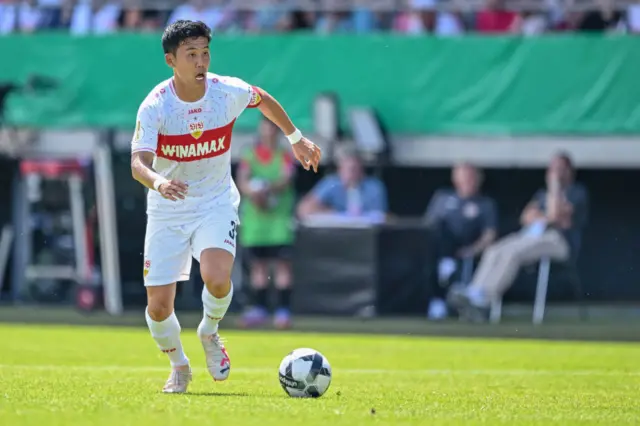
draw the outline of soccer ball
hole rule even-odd
[[[316,398],[321,396],[326,392],[330,385],[332,376],[331,367],[327,359],[320,353],[312,349],[306,348],[300,348],[289,353],[282,361],[279,368],[279,380],[282,387],[289,396],[301,398],[310,397]]]

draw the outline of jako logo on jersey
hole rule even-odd
[[[232,131],[235,120],[230,123],[222,127],[209,130],[202,130],[200,136],[201,142],[194,141],[193,137],[193,133],[181,135],[166,135],[160,134],[158,138],[158,146],[156,152],[157,156],[169,160],[181,162],[187,162],[216,157],[228,152],[230,147]]]
[[[192,136],[196,139],[198,139],[202,136],[204,129],[204,123],[202,122],[197,122],[193,123],[189,123],[189,131]]]
[[[188,111],[188,115],[189,114],[201,113],[202,112],[202,108],[197,108],[193,109],[191,109]]]

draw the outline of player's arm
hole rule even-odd
[[[321,149],[311,141],[304,137],[300,131],[295,126],[284,109],[276,99],[263,89],[254,87],[251,89],[254,91],[252,103],[250,102],[249,106],[257,107],[263,115],[281,129],[292,145],[293,152],[295,157],[307,171],[311,168],[316,172],[321,158]]]
[[[153,163],[157,146],[159,127],[159,118],[154,106],[144,105],[139,109],[136,124],[136,129],[132,141],[131,169],[133,178],[149,189],[160,192],[163,197],[174,201],[179,198],[183,199],[188,187],[182,182],[174,180],[168,180],[156,172],[153,168]]]
[[[131,169],[133,178],[149,189],[155,190],[154,185],[155,182],[162,181],[163,177],[154,171],[152,166],[155,154],[149,151],[136,151],[132,153],[131,160]]]

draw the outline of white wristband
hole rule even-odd
[[[300,130],[296,128],[294,132],[291,134],[286,136],[289,141],[292,145],[297,143],[301,140],[303,136]]]
[[[153,186],[156,191],[159,191],[159,186],[169,181],[165,178],[159,178],[154,182]]]

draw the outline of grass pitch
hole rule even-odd
[[[168,374],[168,360],[157,349],[146,329],[0,325],[0,425],[12,426],[35,425],[107,425],[111,426],[204,425],[414,425],[640,425],[640,345],[611,343],[576,343],[504,340],[453,339],[262,332],[223,332],[232,361],[232,372],[229,381],[214,384],[204,368],[204,358],[194,330],[183,330],[183,341],[194,370],[194,381],[187,395],[164,395],[159,392]],[[322,352],[332,364],[334,377],[327,394],[318,400],[298,400],[287,397],[278,383],[277,368],[282,357],[296,347],[312,347]]]

